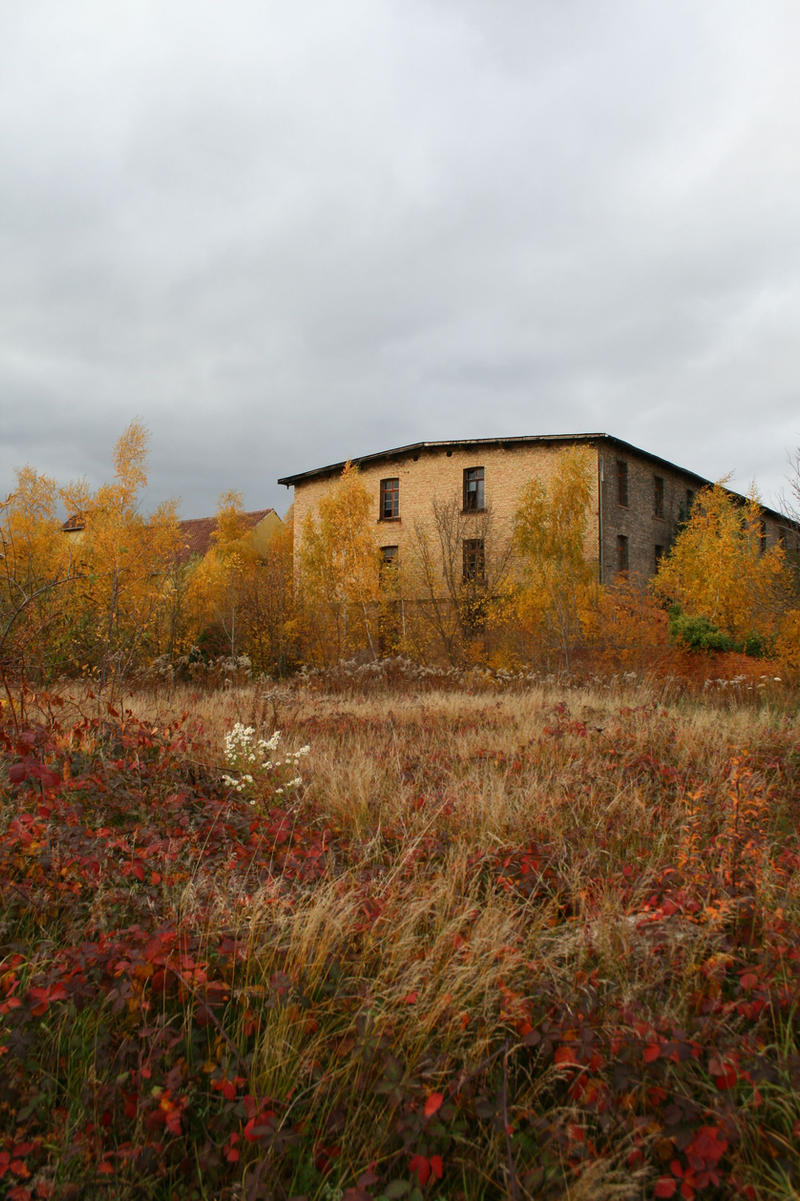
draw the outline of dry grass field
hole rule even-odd
[[[392,1199],[797,1198],[800,1184],[800,726],[795,697],[778,681],[697,689],[611,678],[586,685],[530,681],[332,688],[321,678],[282,687],[247,686],[210,693],[184,687],[134,695],[112,709],[84,691],[4,704],[0,856],[0,1195],[12,1198]],[[224,741],[237,724],[246,728],[235,764]]]

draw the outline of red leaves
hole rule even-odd
[[[728,1141],[717,1126],[703,1125],[695,1135],[686,1152],[690,1165],[697,1171],[717,1165],[728,1147]]]
[[[734,1087],[740,1077],[737,1067],[733,1062],[715,1056],[709,1059],[708,1067],[718,1090],[723,1091]]]
[[[438,1180],[443,1179],[443,1159],[438,1155],[427,1157],[418,1154],[411,1157],[409,1164],[409,1170],[417,1176],[420,1187],[424,1187],[431,1178]]]
[[[579,902],[554,846],[534,843],[535,828],[516,846],[476,847],[468,875],[501,898],[522,937],[496,939],[484,994],[461,993],[424,937],[411,953],[423,985],[381,990],[379,1023],[367,1018],[376,992],[368,968],[373,940],[385,938],[405,897],[368,865],[359,868],[353,927],[332,941],[324,972],[307,972],[271,939],[272,924],[288,932],[298,898],[311,899],[333,836],[295,812],[262,814],[177,779],[160,780],[169,753],[152,738],[152,772],[141,744],[133,755],[113,729],[103,735],[119,747],[92,760],[82,749],[70,754],[73,776],[41,802],[38,768],[10,796],[9,818],[0,832],[0,889],[21,914],[18,957],[9,954],[0,967],[0,1073],[17,1139],[49,1122],[37,1153],[0,1139],[0,1193],[13,1186],[32,1196],[50,1171],[45,1160],[66,1120],[51,1113],[36,1071],[61,1083],[57,1036],[66,1006],[102,1019],[102,1041],[86,1051],[98,1080],[91,1113],[70,1149],[90,1189],[118,1181],[122,1192],[145,1161],[163,1170],[165,1194],[189,1161],[201,1166],[208,1195],[224,1195],[247,1164],[254,1186],[288,1192],[298,1161],[327,1172],[343,1144],[351,1101],[335,1101],[347,1080],[368,1112],[373,1090],[390,1119],[370,1172],[348,1182],[344,1155],[334,1164],[351,1201],[376,1195],[437,1197],[448,1157],[458,1152],[468,1172],[489,1172],[472,1149],[507,1136],[521,1183],[532,1196],[548,1191],[534,1158],[576,1170],[618,1153],[654,1197],[683,1201],[736,1191],[727,1140],[772,1148],[776,1106],[759,1102],[757,1083],[771,1093],[786,1066],[773,1035],[776,1023],[791,1021],[800,977],[794,914],[775,912],[764,945],[741,947],[719,906],[716,876],[635,861],[626,835],[625,862],[610,865],[625,887],[618,981],[601,967],[608,948],[593,935],[603,918],[588,870]],[[559,962],[557,989],[544,949],[528,962],[523,923],[540,903],[546,919],[581,941],[581,956]],[[481,913],[468,893],[466,908],[448,934],[451,965],[471,971],[483,953],[474,925]],[[682,1029],[653,1003],[657,978],[682,989]],[[285,1023],[289,1060],[285,1077],[260,1074]],[[412,868],[435,883],[442,843],[439,831]],[[244,1096],[253,1079],[286,1079],[287,1096]],[[48,745],[40,742],[19,752],[38,762],[62,762]],[[405,1050],[435,1021],[422,1061]],[[339,867],[353,850],[350,831],[334,843]],[[795,851],[776,872],[779,883],[800,869]],[[242,918],[262,892],[257,928]],[[611,854],[610,829],[598,830],[604,853]],[[709,956],[707,970],[695,971],[699,946]],[[192,904],[174,904],[193,880]],[[624,977],[627,951],[635,972]]]
[[[692,1201],[697,1191],[722,1182],[717,1168],[721,1159],[728,1147],[728,1142],[719,1127],[704,1124],[694,1135],[685,1151],[686,1165],[676,1158],[669,1164],[675,1186],[671,1192],[666,1191],[668,1178],[661,1178],[655,1188],[661,1187],[663,1191],[656,1191],[656,1196],[668,1197],[673,1195],[680,1180],[680,1196],[686,1201]]]
[[[237,1076],[232,1080],[225,1078],[210,1081],[212,1089],[221,1093],[229,1101],[235,1100],[239,1089],[245,1082],[244,1077]]]
[[[253,1097],[249,1096],[245,1098],[245,1107],[250,1117],[244,1128],[243,1133],[248,1142],[259,1142],[267,1139],[274,1133],[276,1113],[271,1103],[266,1099],[259,1104]]]
[[[38,1017],[44,1014],[52,1002],[66,999],[67,995],[66,989],[62,983],[57,982],[47,987],[31,987],[27,995],[27,1000],[31,1007],[31,1016]]]
[[[27,757],[8,768],[8,777],[11,783],[19,784],[29,780],[38,782],[42,788],[54,788],[62,783],[62,777],[60,772],[48,767],[31,757]]]
[[[182,1128],[182,1116],[188,1105],[188,1100],[185,1096],[175,1097],[170,1088],[163,1089],[157,1088],[153,1090],[158,1103],[156,1108],[149,1111],[144,1118],[145,1126],[148,1130],[155,1131],[162,1127],[174,1135],[180,1135]]]

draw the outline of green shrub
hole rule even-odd
[[[755,658],[768,657],[773,648],[772,641],[764,636],[756,633],[751,633],[743,640],[737,641],[728,633],[721,629],[705,616],[692,616],[681,613],[679,606],[673,606],[669,613],[669,632],[674,641],[683,643],[688,648],[694,650],[719,651],[736,651]]]
[[[723,631],[707,618],[703,616],[692,616],[681,613],[679,609],[670,610],[669,623],[670,636],[675,640],[683,643],[692,650],[702,650],[730,651],[740,649],[731,635]]]

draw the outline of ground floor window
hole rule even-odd
[[[485,552],[483,539],[465,539],[463,543],[463,580],[468,581],[482,581],[485,573]]]

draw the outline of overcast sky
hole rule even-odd
[[[144,508],[173,495],[185,517],[212,513],[221,490],[239,489],[247,507],[285,510],[291,498],[276,477],[413,441],[604,430],[713,479],[730,472],[740,491],[755,479],[767,503],[776,504],[789,450],[800,444],[800,9],[797,0],[196,0],[0,0],[0,491],[5,495],[26,463],[65,482],[84,475],[95,486],[110,477],[113,443],[134,417],[151,430],[150,481]]]

